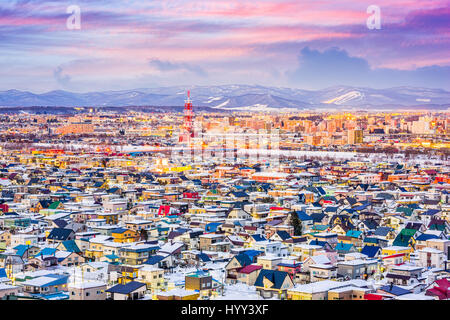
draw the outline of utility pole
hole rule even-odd
[[[226,272],[225,270],[222,270],[223,275],[222,280],[222,284],[221,295],[224,296],[224,284]]]

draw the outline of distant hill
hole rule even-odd
[[[288,88],[269,87],[254,85],[224,85],[222,86],[197,86],[185,87],[179,86],[155,88],[144,88],[130,90],[76,93],[60,90],[39,94],[16,90],[0,91],[0,107],[33,107],[37,106],[54,107],[120,107],[143,106],[161,107],[174,106],[183,106],[187,89],[191,90],[191,95],[194,106],[228,110],[287,110],[334,109],[352,109],[367,110],[376,109],[380,110],[393,108],[400,109],[414,109],[445,110],[450,107],[450,92],[440,89],[436,89],[409,87],[398,87],[386,89],[376,89],[346,86],[337,86],[319,90],[307,90]]]

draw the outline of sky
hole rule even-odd
[[[337,0],[132,0],[0,0],[0,90],[18,89],[39,93],[55,90],[81,92],[146,88],[165,86],[243,84],[310,89],[320,89],[336,85],[382,88],[408,86],[450,89],[450,1],[422,0],[361,0],[355,1]],[[371,6],[379,7],[379,27],[373,28],[374,12],[367,9]],[[76,13],[71,7],[79,8],[79,25]]]

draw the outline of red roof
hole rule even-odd
[[[388,255],[390,256],[383,257],[383,259],[392,258],[403,256],[406,254],[404,253],[399,253],[401,254]]]
[[[426,295],[437,296],[438,296],[439,300],[449,299],[450,295],[450,291],[449,289],[450,285],[450,281],[446,278],[442,279],[440,279],[435,281],[435,283],[439,286],[436,286],[428,290],[427,289]]]
[[[166,205],[161,205],[158,212],[159,215],[163,214],[167,214],[165,215],[169,214],[170,210],[170,206]]]
[[[8,213],[9,211],[9,206],[6,204],[0,204],[0,210],[4,213]]]
[[[280,207],[270,207],[270,210],[286,210],[286,208]]]
[[[185,192],[184,194],[183,192],[183,197],[186,198],[199,198],[198,192]]]
[[[439,290],[439,288],[435,287],[434,288],[427,290],[426,295],[431,296],[436,296],[441,300],[447,299],[449,295],[447,291],[447,295],[446,293]]]
[[[262,266],[258,265],[249,265],[240,269],[239,272],[240,273],[248,274],[260,269],[262,269]]]
[[[383,296],[375,294],[365,294],[364,297],[364,299],[369,300],[383,300]]]

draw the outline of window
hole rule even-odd
[[[91,294],[88,292],[86,292],[86,296],[89,296]]]

